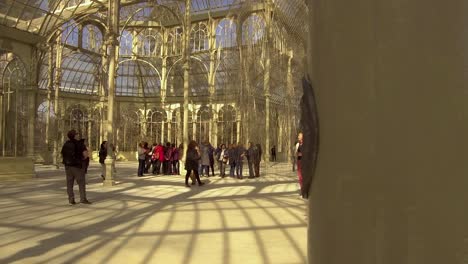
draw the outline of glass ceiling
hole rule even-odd
[[[11,27],[34,34],[47,37],[58,27],[72,31],[64,41],[65,45],[86,49],[87,54],[64,54],[61,89],[67,92],[87,94],[95,94],[99,92],[98,78],[102,62],[99,53],[103,40],[103,33],[96,27],[88,26],[84,28],[82,43],[78,44],[78,27],[66,27],[86,16],[97,17],[106,20],[108,0],[0,0],[0,25]],[[262,45],[256,45],[263,38],[264,23],[260,16],[251,13],[255,10],[262,10],[267,0],[192,0],[191,12],[194,16],[194,21],[206,19],[216,13],[221,19],[216,30],[217,45],[221,45],[216,58],[216,73],[215,78],[216,94],[226,94],[233,89],[241,74],[247,79],[251,80],[249,85],[256,88],[251,95],[259,96],[263,93],[264,67],[262,62],[264,57]],[[286,52],[281,46],[294,50],[296,59],[304,49],[304,41],[302,37],[307,30],[304,22],[307,17],[307,8],[305,0],[270,0],[273,6],[274,34],[280,36],[271,64],[271,86],[276,88],[272,92],[273,101],[282,102],[285,95],[283,89],[286,85],[284,72],[287,67]],[[121,0],[120,14],[122,35],[120,41],[121,61],[131,58],[132,43],[143,43],[144,38],[157,34],[141,31],[137,42],[131,38],[125,39],[126,27],[138,27],[143,24],[156,33],[158,29],[150,23],[172,21],[174,39],[179,32],[176,25],[182,20],[186,0]],[[117,93],[121,96],[159,95],[161,87],[160,76],[161,60],[156,49],[152,49],[149,41],[147,46],[140,46],[145,52],[139,52],[140,62],[131,61],[123,63],[119,66],[117,82]],[[211,59],[207,50],[194,49],[191,73],[191,95],[208,95],[207,68]],[[174,51],[167,65],[174,68],[170,75],[167,96],[182,97],[183,72],[181,66],[176,63],[181,54]],[[48,64],[44,59],[41,69],[40,87],[45,90]],[[245,18],[244,25],[237,25],[230,20],[230,13]],[[236,43],[237,27],[242,27],[241,43]],[[241,51],[238,47],[246,45],[250,47]],[[239,73],[240,68],[248,69],[245,73]],[[241,62],[239,55],[243,57]]]
[[[107,11],[108,0],[0,0],[0,25],[11,27],[43,36],[46,36],[59,25],[84,14],[91,15]],[[307,10],[305,0],[272,0],[278,14],[287,25],[289,30],[293,30],[299,32],[303,26],[304,12]],[[227,10],[237,8],[243,5],[250,5],[254,3],[261,3],[267,1],[249,0],[192,0],[192,13],[196,14],[198,13]],[[138,0],[121,0],[121,6],[133,5],[139,3],[162,5],[177,9],[180,15],[184,10],[185,0],[150,0],[146,1]]]

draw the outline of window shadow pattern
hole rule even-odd
[[[136,163],[121,163],[117,165],[119,184],[110,189],[102,187],[99,177],[99,164],[91,164],[87,181],[88,198],[93,201],[92,205],[67,205],[64,171],[50,168],[37,168],[38,178],[24,182],[0,182],[0,233],[1,263],[195,263],[306,263],[306,201],[299,198],[295,174],[289,171],[289,165],[264,168],[264,176],[256,179],[240,180],[229,178],[212,177],[201,179],[209,182],[205,186],[185,188],[183,175],[135,177]]]

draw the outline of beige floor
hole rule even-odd
[[[136,163],[117,163],[119,184],[113,187],[103,187],[99,175],[99,165],[92,163],[87,188],[88,198],[94,204],[69,206],[67,201],[63,169],[56,170],[45,166],[37,166],[37,179],[19,182],[0,182],[0,263],[157,263],[166,264],[204,263],[240,264],[257,263],[306,263],[306,231],[305,202],[298,197],[296,178],[290,167],[285,164],[279,164],[263,169],[263,178],[239,180],[228,178],[213,177],[201,179],[208,182],[205,186],[188,188],[184,187],[183,176],[154,176],[136,177]],[[79,200],[78,192],[75,186],[75,196]]]

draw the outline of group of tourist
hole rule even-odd
[[[187,172],[185,178],[185,186],[189,188],[188,179],[192,176],[192,184],[198,183],[199,187],[204,184],[200,179],[200,175],[210,177],[210,169],[211,171],[211,176],[215,176],[214,169],[216,163],[219,169],[219,176],[224,178],[226,175],[226,168],[229,168],[229,176],[238,179],[243,179],[243,168],[244,162],[247,162],[249,175],[248,178],[260,177],[260,165],[262,153],[261,145],[249,141],[247,149],[242,143],[225,145],[221,144],[215,149],[208,141],[204,141],[200,144],[192,140],[188,145],[184,167]],[[90,204],[86,197],[85,176],[89,163],[89,152],[83,140],[79,138],[79,134],[74,130],[70,130],[67,135],[69,139],[62,148],[63,163],[65,166],[68,198],[71,205],[76,204],[74,197],[73,186],[75,181],[77,182],[80,194],[80,202],[84,204]],[[183,149],[183,145],[177,146],[173,143],[168,142],[164,145],[154,143],[150,148],[147,142],[141,142],[138,147],[138,157],[139,163],[137,175],[141,177],[152,167],[152,174],[161,174],[169,175],[173,174],[180,175],[180,166],[179,161],[182,157]],[[303,134],[299,132],[298,141],[295,147],[299,185],[302,191],[303,186],[302,169],[302,156]],[[99,153],[99,161],[102,167],[101,177],[105,180],[105,166],[104,162],[108,154],[108,147],[105,140],[101,145]],[[111,145],[113,162],[112,167],[115,173],[115,148]]]
[[[260,163],[262,152],[260,144],[254,144],[250,141],[247,150],[241,143],[237,144],[230,144],[227,148],[225,144],[220,144],[216,149],[207,141],[203,141],[200,145],[195,141],[190,141],[186,153],[185,169],[188,175],[194,174],[194,182],[201,176],[211,177],[216,175],[214,169],[216,163],[219,169],[219,177],[226,177],[226,168],[229,168],[229,176],[234,177],[239,179],[243,179],[243,164],[247,161],[249,172],[249,178],[260,177]],[[138,158],[139,164],[137,174],[140,177],[151,170],[154,175],[158,174],[171,175],[171,174],[180,175],[180,165],[179,160],[181,159],[183,151],[183,146],[179,144],[178,148],[174,143],[167,142],[166,145],[154,143],[150,148],[148,142],[141,142],[138,147]]]
[[[167,175],[174,174],[180,174],[179,164],[181,145],[178,147],[173,143],[167,142],[164,146],[161,142],[160,144],[154,143],[151,148],[147,142],[141,142],[138,146],[138,159],[139,163],[137,175],[141,178],[145,173],[149,173],[150,166],[152,169],[152,174],[163,174]]]
[[[230,166],[229,176],[239,179],[243,179],[243,163],[247,161],[249,169],[249,178],[260,177],[260,172],[261,148],[259,144],[256,145],[251,142],[249,144],[248,149],[245,149],[241,143],[237,144],[230,144],[227,149],[225,144],[220,144],[216,149],[207,141],[205,141],[199,146],[196,141],[191,141],[188,146],[185,165],[187,172],[185,179],[185,186],[190,187],[188,180],[191,175],[195,175],[192,181],[192,185],[197,181],[199,186],[203,185],[199,176],[205,174],[209,177],[210,168],[213,176],[214,176],[214,168],[215,160],[218,164],[219,172],[220,177],[224,178],[226,175],[225,171],[227,166]]]

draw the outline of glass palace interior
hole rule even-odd
[[[0,71],[0,139],[2,156],[31,156],[37,163],[56,164],[60,162],[60,149],[68,130],[75,129],[87,140],[90,148],[96,152],[103,140],[114,141],[121,159],[131,159],[139,141],[185,143],[192,138],[198,141],[209,140],[214,146],[225,143],[254,141],[267,149],[276,146],[278,158],[286,161],[291,154],[300,116],[299,106],[302,93],[301,79],[304,74],[305,34],[308,30],[305,21],[309,11],[304,0],[124,0],[118,1],[84,0],[9,0],[0,2]],[[269,155],[266,150],[264,160]]]

